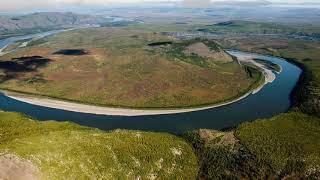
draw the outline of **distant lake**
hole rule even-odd
[[[201,111],[167,115],[157,115],[132,117],[112,116],[89,114],[74,112],[43,107],[29,104],[12,99],[0,93],[0,109],[6,111],[14,111],[24,113],[42,121],[50,120],[65,121],[70,121],[82,125],[97,128],[104,130],[125,129],[166,132],[175,133],[181,133],[190,130],[202,128],[215,129],[221,129],[237,125],[242,122],[254,120],[258,118],[268,118],[280,113],[285,112],[290,108],[290,95],[297,82],[302,71],[296,66],[287,62],[283,59],[275,57],[237,51],[229,51],[229,53],[235,56],[251,55],[258,59],[266,60],[282,66],[283,70],[277,77],[275,81],[266,85],[257,93],[249,96],[235,103],[221,107]],[[0,40],[0,49],[9,42],[21,40],[21,38],[15,38]],[[31,36],[22,36],[22,38],[29,39]],[[53,31],[51,34],[58,33]]]

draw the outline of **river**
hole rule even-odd
[[[12,111],[24,113],[42,121],[50,120],[63,121],[71,121],[81,125],[98,128],[104,130],[125,129],[166,132],[174,133],[178,134],[190,130],[202,128],[213,129],[221,129],[235,126],[242,122],[254,120],[260,118],[268,118],[280,113],[285,112],[290,108],[290,95],[298,80],[302,70],[281,58],[231,50],[229,53],[235,56],[240,57],[249,55],[255,58],[270,61],[282,67],[282,72],[276,75],[276,79],[272,82],[264,86],[260,91],[234,103],[220,107],[204,110],[176,114],[162,115],[136,116],[132,117],[100,115],[73,112],[34,105],[15,100],[0,93],[0,109],[6,111]],[[47,36],[60,32],[58,31],[52,31],[46,33],[16,37],[0,40],[0,49],[11,43],[24,39],[29,39],[43,35]]]

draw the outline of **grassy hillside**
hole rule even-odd
[[[271,53],[285,58],[301,67],[304,71],[302,75],[294,93],[293,94],[294,105],[296,109],[306,113],[320,117],[320,51],[318,50],[320,46],[320,42],[318,41],[312,42],[308,41],[294,40],[290,40],[288,43],[288,48],[279,50],[271,51]]]
[[[166,179],[195,179],[198,173],[198,178],[215,179],[245,178],[250,179],[273,178],[316,178],[320,176],[320,153],[319,149],[320,127],[320,119],[294,112],[279,115],[269,119],[259,120],[242,124],[233,131],[223,132],[212,130],[200,130],[185,134],[184,138],[192,145],[194,149],[180,138],[167,134],[120,130],[105,132],[68,123],[48,122],[38,122],[20,114],[14,113],[0,112],[0,141],[0,167],[6,167],[0,170],[0,176],[3,175],[3,169],[7,169],[6,164],[12,161],[16,163],[18,168],[14,172],[20,172],[21,168],[26,172],[33,166],[35,170],[33,176],[44,179],[75,178],[99,178],[104,177],[111,178],[133,178],[152,179],[156,177]],[[197,157],[201,166],[198,172]],[[29,163],[27,167],[24,163]]]
[[[136,30],[127,30],[123,28],[96,28],[67,32],[32,42],[28,47],[2,57],[0,62],[1,80],[0,88],[86,103],[107,106],[118,106],[138,108],[173,108],[197,106],[212,104],[238,97],[246,92],[261,80],[261,74],[257,73],[255,77],[250,77],[243,68],[221,49],[216,52],[213,48],[218,44],[207,41],[201,47],[205,46],[206,51],[192,47],[188,54],[184,53],[190,44],[183,41],[176,41],[172,37]],[[82,50],[86,52],[80,55],[60,54],[55,52],[67,50]],[[164,41],[175,41],[172,45],[165,47],[151,47],[150,44]]]
[[[201,130],[186,134],[184,138],[195,147],[197,155],[200,161],[200,171],[199,176],[209,179],[229,179],[231,178],[240,179],[244,178],[249,179],[282,178],[286,177],[297,178],[315,178],[320,176],[320,152],[318,147],[320,146],[320,119],[309,116],[299,113],[289,113],[276,116],[270,119],[259,120],[242,124],[233,131],[227,132],[221,132],[213,130]]]
[[[232,63],[233,61],[232,57],[225,52],[224,51],[218,44],[213,41],[208,40],[199,38],[195,38],[197,39],[186,40],[181,42],[174,43],[173,45],[168,48],[167,53],[171,56],[182,61],[192,64],[207,68],[216,69],[216,64],[227,63]]]
[[[195,153],[199,159],[200,164],[200,170],[198,176],[199,179],[262,179],[266,177],[270,177],[272,173],[270,169],[266,163],[262,162],[258,162],[254,156],[247,149],[243,147],[239,141],[234,135],[233,131],[228,132],[224,132],[213,130],[208,130],[202,129],[200,130],[186,133],[184,136],[185,139],[192,144],[195,149]]]
[[[240,125],[237,129],[235,134],[246,148],[260,160],[266,162],[270,165],[274,172],[278,173],[281,172],[280,175],[285,176],[291,173],[298,175],[302,174],[311,175],[319,175],[320,171],[320,148],[319,150],[320,142],[319,140],[320,136],[320,119],[309,116],[299,113],[290,113],[286,114],[282,114],[267,120],[258,120],[253,123],[245,123]]]
[[[156,178],[165,179],[194,179],[197,173],[197,160],[190,146],[181,139],[171,135],[163,133],[150,133],[146,132],[118,130],[110,132],[106,132],[94,129],[82,127],[71,123],[45,122],[41,122],[35,121],[23,115],[15,113],[0,112],[0,152],[0,168],[0,177],[3,173],[11,161],[6,162],[2,159],[10,155],[21,162],[16,164],[19,168],[15,169],[11,169],[18,173],[23,169],[27,172],[31,165],[27,166],[22,166],[22,162],[26,162],[30,162],[37,170],[33,176],[43,179],[98,179],[102,178],[113,179],[134,179],[138,178],[147,179],[152,179]]]
[[[239,20],[235,21],[228,21],[215,24],[211,25],[207,25],[199,28],[197,30],[202,32],[221,33],[227,33],[242,34],[240,33],[249,34],[279,34],[286,35],[290,34],[303,35],[315,36],[319,37],[320,33],[320,31],[319,27],[307,26],[300,25],[294,26],[285,25],[273,23],[254,22],[252,21],[242,21]]]

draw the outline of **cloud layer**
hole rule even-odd
[[[29,1],[21,0],[5,0],[0,2],[0,11],[9,11],[20,10],[36,8],[41,7],[46,7],[50,6],[50,2],[46,0],[27,0]]]
[[[211,5],[212,1],[210,0],[184,0],[182,3],[183,6],[188,7],[207,7]]]
[[[134,3],[153,2],[153,1],[160,2],[175,2],[180,0],[0,0],[0,12],[8,11],[29,10],[41,8],[53,8],[66,5],[76,5],[74,6],[81,5],[103,5],[103,6],[119,4],[130,4]]]
[[[182,2],[183,5],[197,7],[206,6],[211,3],[209,2],[212,1],[222,1],[220,0],[0,0],[0,12],[10,11],[31,10],[42,8],[48,8],[53,9],[56,7],[67,5],[104,5],[104,6],[120,4],[127,4],[149,2]],[[295,3],[300,2],[316,2],[319,0],[271,0],[269,1],[276,2],[291,2]],[[240,1],[245,1],[243,0],[237,0]]]

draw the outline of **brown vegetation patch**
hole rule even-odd
[[[198,129],[199,136],[207,142],[205,143],[211,146],[213,145],[216,146],[224,146],[233,147],[240,141],[234,136],[234,132],[233,131],[227,132],[216,131],[214,130],[200,129],[199,131]]]
[[[216,61],[227,62],[231,62],[233,61],[231,57],[222,50],[217,51],[211,50],[208,46],[201,42],[197,42],[199,43],[195,43],[187,47],[186,48],[183,52],[187,55],[194,55],[194,54],[204,58],[208,58],[213,59]]]

